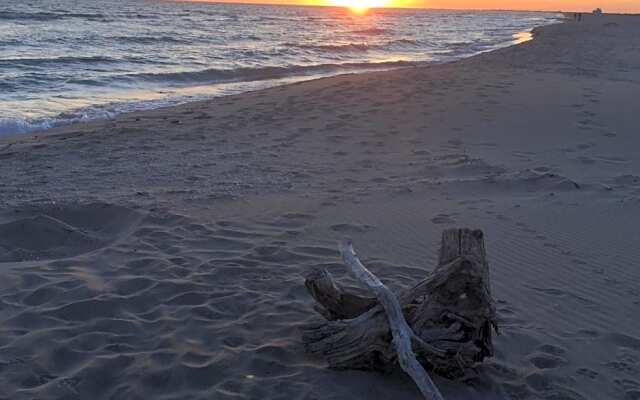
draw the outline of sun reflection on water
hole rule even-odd
[[[380,8],[389,6],[393,0],[330,0],[332,5],[340,7],[344,7],[348,9],[353,13],[358,15],[362,15],[367,14],[370,9],[375,8]]]

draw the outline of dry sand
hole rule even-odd
[[[502,336],[496,338],[497,356],[478,367],[478,378],[466,383],[435,379],[447,399],[640,399],[640,17],[606,16],[541,28],[531,42],[450,64],[319,80],[58,129],[40,135],[0,140],[0,399],[419,399],[417,389],[401,372],[385,375],[355,371],[332,371],[322,362],[303,353],[298,327],[314,318],[311,301],[303,286],[303,275],[315,266],[325,266],[340,279],[352,283],[337,260],[336,241],[350,235],[367,265],[394,289],[422,278],[433,268],[440,231],[449,226],[470,226],[485,229]]]

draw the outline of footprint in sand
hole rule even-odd
[[[577,369],[576,372],[577,375],[585,377],[590,379],[594,379],[598,377],[599,376],[598,372],[588,368],[583,367]]]
[[[567,360],[561,357],[543,353],[535,353],[527,357],[532,364],[539,369],[547,369],[556,368],[567,363]]]
[[[277,227],[288,228],[297,228],[305,226],[315,218],[313,215],[302,213],[295,213],[287,213],[278,218],[270,224]]]
[[[593,143],[581,143],[583,144],[579,144],[575,147],[580,150],[585,150],[593,147],[596,145]]]
[[[331,230],[342,233],[362,233],[370,230],[374,228],[370,225],[350,224],[347,223],[343,224],[337,224],[330,226]]]
[[[431,219],[431,222],[435,224],[452,224],[456,222],[450,215],[446,214],[439,214],[437,215]]]
[[[612,343],[618,346],[630,349],[635,351],[640,352],[640,338],[620,333],[614,333],[607,334],[607,339]]]
[[[634,380],[628,379],[619,379],[614,379],[614,383],[625,393],[625,400],[640,400],[640,383]]]
[[[429,151],[425,150],[414,150],[412,153],[415,155],[429,155],[430,153]]]
[[[562,356],[566,354],[566,350],[562,347],[551,344],[544,344],[537,347],[536,351],[529,355],[527,358],[534,366],[540,369],[547,369],[556,368],[569,362]]]

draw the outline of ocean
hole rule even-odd
[[[478,12],[402,9],[373,9],[361,15],[342,8],[299,6],[250,5],[138,0],[101,1],[95,0],[0,0],[0,135],[21,133],[79,121],[110,117],[125,112],[166,106],[326,76],[450,61],[513,44],[522,40],[533,27],[552,23],[562,18],[561,14],[529,12]]]

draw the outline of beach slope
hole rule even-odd
[[[0,366],[0,398],[23,399],[369,399],[420,399],[412,382],[399,371],[387,375],[358,371],[334,371],[302,350],[299,328],[316,317],[302,281],[313,268],[324,267],[345,284],[355,285],[339,261],[336,242],[350,236],[366,265],[394,291],[426,276],[436,264],[437,245],[443,228],[465,226],[484,229],[501,334],[495,340],[496,356],[477,368],[477,376],[464,383],[435,378],[446,399],[640,399],[640,151],[639,121],[640,109],[640,16],[588,16],[581,22],[567,22],[537,29],[532,41],[449,64],[329,78],[60,128],[38,134],[0,139]]]

